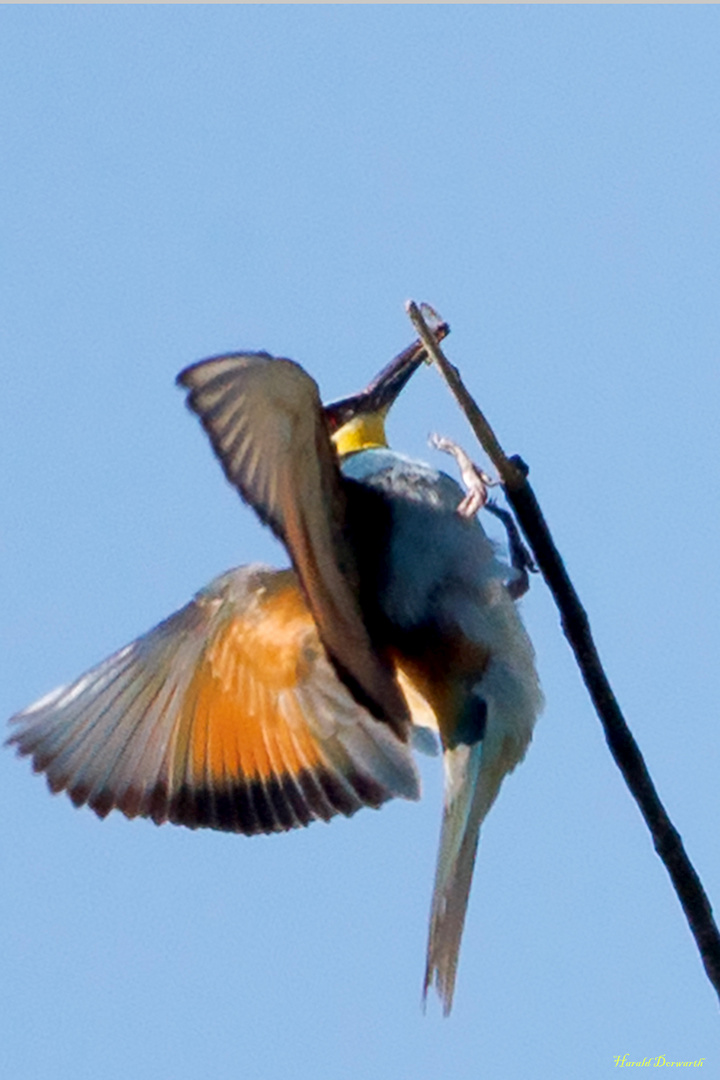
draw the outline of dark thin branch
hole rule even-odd
[[[416,305],[410,301],[408,313],[426,349],[442,372],[482,446],[498,470],[507,498],[559,610],[564,633],[574,653],[584,681],[601,722],[610,751],[639,807],[651,833],[655,849],[665,865],[696,941],[708,977],[720,998],[720,935],[704,888],[658,795],[639,748],[626,723],[605,673],[592,637],[587,615],[572,584],[527,477],[528,468],[519,457],[507,458],[487,421],[464,386],[457,370],[449,362],[431,336]]]

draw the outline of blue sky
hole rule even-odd
[[[718,534],[720,296],[720,17],[716,7],[166,6],[5,7],[0,14],[0,231],[2,250],[0,447],[0,711],[6,716],[85,669],[167,615],[224,568],[258,559],[281,563],[285,554],[227,485],[172,379],[188,362],[229,349],[262,348],[300,360],[318,380],[327,400],[356,390],[413,337],[402,306],[408,296],[432,302],[454,327],[447,347],[510,452],[520,452],[589,614],[608,671],[662,795],[712,898],[720,902]],[[483,831],[452,1019],[419,1009],[427,920],[440,816],[440,764],[422,762],[425,798],[286,836],[248,840],[77,812],[7,751],[0,753],[0,1074],[19,1080],[188,1078],[396,1080],[609,1076],[616,1055],[719,1062],[718,1008],[668,880],[608,751],[541,583],[523,602],[548,702],[527,760],[508,781]],[[430,430],[472,440],[436,372],[421,371],[391,419],[396,447],[439,463],[425,443]]]

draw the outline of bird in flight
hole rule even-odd
[[[229,481],[284,544],[293,568],[278,570],[259,563],[235,568],[217,578],[169,618],[83,675],[13,716],[10,742],[45,775],[53,793],[65,789],[76,806],[87,804],[102,818],[115,808],[129,816],[253,835],[287,830],[401,797],[417,800],[421,787],[412,751],[433,745],[436,731],[444,748],[445,798],[431,915],[424,991],[434,983],[447,1015],[452,1004],[459,950],[480,828],[505,776],[524,757],[542,701],[532,647],[516,608],[518,570],[499,559],[460,486],[447,475],[389,449],[385,434],[386,413],[426,355],[418,342],[388,365],[363,392],[323,407],[316,383],[296,362],[262,353],[225,354],[190,366],[178,376]]]

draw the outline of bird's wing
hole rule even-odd
[[[68,686],[58,689],[12,719],[17,728],[10,739],[22,754],[32,755],[35,770],[45,772],[52,791],[66,790],[76,805],[88,804],[102,817],[116,807],[128,816],[252,834],[285,830],[340,813],[351,815],[363,805],[376,807],[393,796],[419,797],[419,780],[408,745],[360,706],[338,678],[324,650],[294,573],[254,565],[226,573],[178,612]]]
[[[262,353],[221,356],[189,367],[178,376],[178,382],[189,390],[188,405],[197,413],[229,480],[287,547],[325,647],[338,672],[355,697],[377,717],[389,723],[402,738],[407,737],[409,721],[406,705],[390,666],[373,647],[361,615],[357,567],[353,551],[344,534],[346,519],[346,499],[335,453],[327,430],[317,386],[310,376],[296,363]]]

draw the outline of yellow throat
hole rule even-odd
[[[385,433],[385,410],[373,413],[357,415],[341,427],[332,437],[333,442],[340,457],[362,450],[386,447],[388,445]]]

